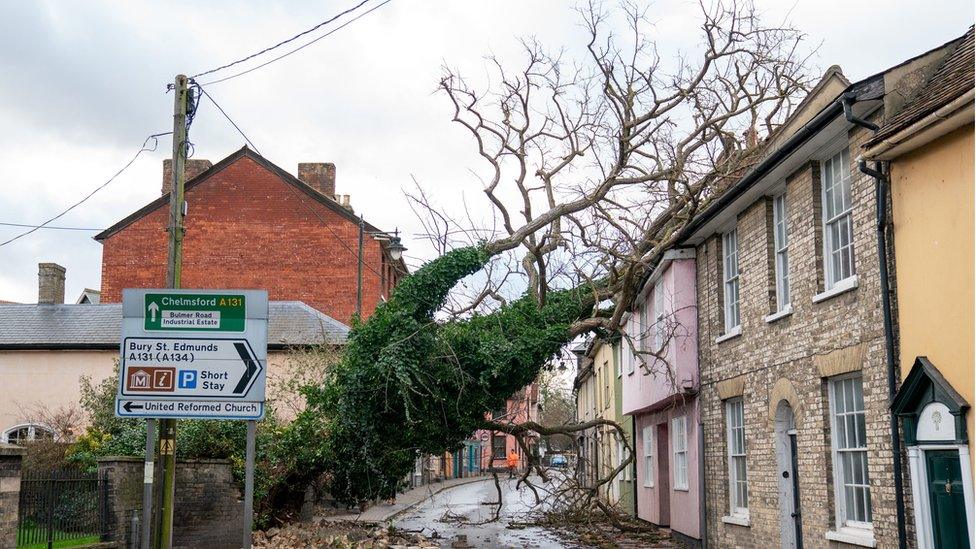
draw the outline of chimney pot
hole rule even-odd
[[[298,163],[298,179],[307,184],[323,195],[335,199],[336,177],[336,166],[332,163]]]
[[[65,293],[65,268],[55,263],[38,263],[38,304],[63,304]]]
[[[188,159],[185,164],[186,178],[187,182],[212,167],[211,161],[204,159]],[[162,195],[166,195],[170,194],[172,187],[172,159],[163,159],[163,171],[161,191]]]

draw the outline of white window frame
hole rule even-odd
[[[610,388],[611,380],[609,361],[605,360],[602,367],[603,381],[603,388],[604,410],[610,407],[611,402],[611,392]]]
[[[821,162],[821,201],[823,252],[824,291],[828,291],[843,282],[856,277],[856,269],[854,253],[852,177],[849,158],[849,147],[845,147]],[[845,221],[848,241],[846,245],[840,246],[835,243],[832,234],[833,227],[837,227],[839,239]],[[836,256],[842,265],[845,258],[850,264],[850,272],[844,275],[842,266],[839,273],[834,272],[833,260]],[[828,212],[833,206],[833,200],[838,190],[841,194],[839,211]],[[845,184],[847,194],[844,196]],[[846,197],[847,205],[843,204]]]
[[[24,423],[22,424],[15,425],[3,431],[0,435],[0,442],[5,443],[9,443],[9,435],[22,429],[27,429],[27,438],[24,440],[31,441],[38,440],[37,435],[38,431],[47,431],[50,435],[51,439],[56,440],[58,438],[55,430],[41,423]]]
[[[644,472],[643,487],[653,488],[655,485],[655,446],[654,425],[650,425],[642,427],[643,464]]]
[[[725,405],[726,411],[726,427],[729,485],[729,493],[730,515],[735,516],[743,516],[748,517],[749,513],[748,502],[748,480],[744,412],[744,400],[740,397],[727,400]],[[743,479],[738,479],[738,468],[734,465],[739,459],[743,463]],[[738,486],[744,486],[743,500],[740,501]],[[735,443],[741,438],[741,448]]]
[[[620,467],[623,463],[625,459],[626,446],[623,440],[618,436],[616,441],[617,445],[617,462],[616,466]],[[622,483],[630,480],[631,466],[626,466],[618,476],[618,481]]]
[[[729,333],[741,325],[740,306],[740,293],[739,250],[737,234],[737,228],[733,228],[722,234],[722,261],[723,269],[724,319],[725,333]]]
[[[665,343],[664,333],[666,326],[665,301],[663,275],[655,281],[653,288],[653,312],[655,319],[653,330],[653,342],[654,350],[659,353],[664,349]]]
[[[873,527],[871,519],[873,512],[871,498],[869,472],[867,468],[868,451],[867,444],[867,430],[865,422],[859,441],[857,431],[859,426],[856,415],[860,414],[866,421],[863,394],[863,379],[859,372],[830,378],[828,382],[828,390],[830,409],[830,421],[832,460],[834,475],[835,523],[838,530],[872,533]],[[863,455],[865,467],[863,483],[847,482],[842,461],[843,455],[854,455],[855,453]],[[851,519],[846,499],[848,486],[862,490],[863,503],[867,514],[868,521]],[[848,425],[854,426],[854,442],[860,446],[841,448],[841,430],[838,426],[838,414],[845,416],[844,445],[849,444],[850,439]],[[839,411],[838,390],[845,390],[848,386],[852,388],[850,404],[845,402],[844,411]],[[860,391],[861,410],[856,410],[857,399],[855,389]],[[848,416],[853,418],[852,425],[847,420]],[[845,385],[846,381],[852,381],[851,385]],[[848,411],[848,405],[854,406]]]
[[[635,335],[639,337],[640,323],[640,311],[638,310],[631,316],[627,326],[630,332],[630,341],[626,342],[628,359],[627,362],[627,374],[630,375],[634,373],[638,358],[636,354],[641,348],[639,339],[635,344]],[[635,326],[637,327],[638,334],[633,334]]]
[[[785,192],[773,198],[773,228],[775,283],[777,306],[777,312],[784,311],[789,307],[791,302],[789,278],[790,273],[788,252],[789,242],[788,207]]]
[[[685,491],[689,490],[688,481],[687,430],[687,423],[686,416],[680,416],[671,419],[671,438],[673,470],[673,489]]]

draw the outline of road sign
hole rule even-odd
[[[164,293],[145,293],[143,301],[145,308],[144,319],[145,331],[199,331],[244,332],[246,322],[246,296],[241,293],[215,294],[188,294],[171,290]]]
[[[120,375],[115,414],[121,417],[223,419],[260,419],[264,413],[265,389],[267,365],[267,333],[268,305],[266,292],[251,290],[124,290]]]
[[[134,397],[121,399],[116,401],[117,415],[125,417],[145,417],[154,418],[165,417],[169,418],[258,420],[262,418],[264,413],[264,402],[235,402],[192,400],[157,400]]]
[[[125,375],[121,382],[120,395],[125,396],[159,396],[179,398],[244,399],[248,394],[250,388],[261,375],[263,368],[246,339],[186,338],[132,337],[123,339],[122,362]]]

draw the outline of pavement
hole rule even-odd
[[[492,478],[485,478],[480,482],[468,483],[447,488],[394,518],[393,523],[399,530],[407,532],[418,532],[445,547],[462,548],[466,547],[487,548],[562,548],[567,546],[556,534],[542,527],[513,527],[510,523],[525,519],[528,512],[539,510],[529,489],[515,490],[516,480],[500,478],[503,504],[498,521],[490,521],[495,506],[489,504],[497,501],[497,494]]]
[[[329,521],[353,521],[379,523],[390,521],[396,517],[413,509],[433,497],[441,491],[458,486],[490,480],[489,476],[479,476],[464,478],[450,479],[425,485],[411,489],[397,495],[396,502],[392,504],[385,502],[378,503],[359,513],[350,513],[338,515],[332,515],[324,518]]]

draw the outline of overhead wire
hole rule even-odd
[[[214,73],[247,61],[289,43],[322,27],[358,9],[370,0],[363,0],[356,5],[294,36],[262,50],[224,65],[192,75],[190,78],[194,78]]]
[[[6,222],[0,222],[0,226],[27,228],[32,228],[52,230],[67,230],[78,231],[99,232],[105,229],[99,228],[73,227],[57,226],[36,225]]]
[[[246,141],[250,147],[260,154],[261,154],[259,150],[256,146],[233,120],[216,101],[211,94],[206,91],[207,90],[200,86],[200,91],[211,101],[218,110]]]
[[[7,240],[0,243],[0,247],[7,245],[19,239],[29,235],[57,220],[88,200],[111,183],[134,163],[142,153],[155,151],[158,145],[158,137],[171,134],[173,132],[163,132],[149,135],[141,147],[124,166],[120,169],[106,181],[94,189],[83,198],[49,219]],[[147,146],[151,142],[152,146]]]
[[[229,76],[203,83],[202,86],[207,86],[227,81],[250,73],[291,55],[331,35],[352,23],[389,3],[391,0],[384,0],[384,1],[324,34],[298,47],[270,60],[256,66]],[[214,71],[209,71],[201,74],[207,74]],[[361,2],[360,6],[366,2]]]

